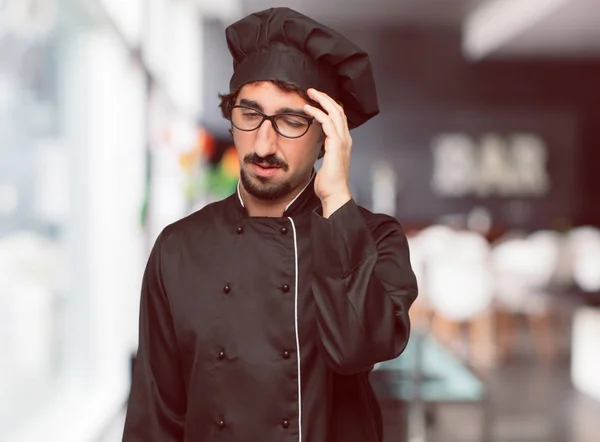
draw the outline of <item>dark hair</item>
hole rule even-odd
[[[305,90],[292,83],[279,80],[267,80],[279,88],[284,91],[297,93],[311,105],[321,109],[320,105],[309,97]],[[220,102],[219,106],[221,110],[222,115],[225,119],[229,119],[231,115],[231,107],[235,105],[241,88],[228,94],[219,94]],[[259,81],[250,83],[251,84],[259,83]]]
[[[316,107],[322,110],[322,107],[308,96],[307,92],[296,85],[295,84],[279,80],[267,80],[269,81],[282,90],[290,92],[295,92],[297,93],[312,106]],[[241,88],[237,90],[226,94],[219,94],[220,102],[219,106],[221,110],[222,115],[225,119],[229,120],[231,116],[231,107],[235,105]],[[322,147],[318,159],[322,158],[324,154],[324,147]],[[251,84],[259,83],[259,81],[250,83]]]

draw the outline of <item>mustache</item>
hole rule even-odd
[[[278,167],[286,171],[288,170],[288,165],[282,160],[278,158],[274,155],[270,155],[264,158],[259,156],[255,153],[251,153],[244,157],[244,163],[253,163],[265,167]]]

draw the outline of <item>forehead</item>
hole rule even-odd
[[[281,108],[302,108],[304,104],[308,104],[306,100],[300,96],[298,92],[284,90],[272,83],[267,81],[243,85],[238,95],[237,100],[238,104],[242,99],[255,102],[261,106],[266,111],[275,110]]]

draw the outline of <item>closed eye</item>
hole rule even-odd
[[[286,119],[284,120],[285,124],[286,124],[293,127],[301,127],[306,125],[306,121],[296,121],[288,119]]]
[[[278,122],[295,128],[305,127],[308,123],[306,119],[298,116],[292,115],[288,115],[282,114],[284,115],[279,115]]]
[[[263,116],[260,113],[248,111],[247,112],[243,112],[242,115],[247,118],[259,118]]]

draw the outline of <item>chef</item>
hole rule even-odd
[[[406,237],[399,223],[392,217],[369,212],[354,201],[348,185],[352,140],[349,132],[379,113],[374,80],[368,55],[342,35],[289,8],[274,8],[249,15],[226,28],[226,36],[234,67],[229,93],[221,95],[221,110],[229,122],[239,159],[240,179],[235,193],[166,227],[159,235],[150,254],[142,284],[138,352],[123,438],[123,442],[380,442],[382,438],[381,412],[368,380],[375,363],[396,357],[404,350],[410,335],[409,309],[417,295],[416,279],[411,268]],[[317,173],[314,164],[321,157],[323,162]]]

